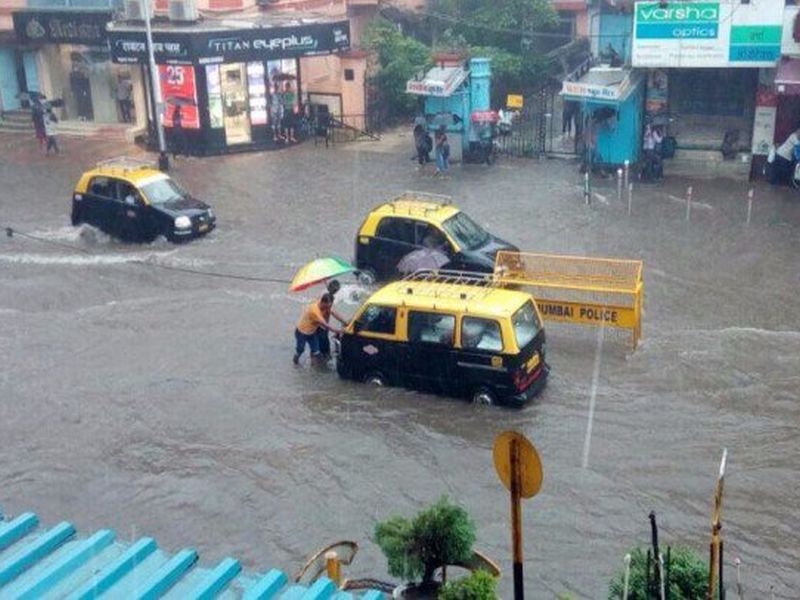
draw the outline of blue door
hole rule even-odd
[[[26,81],[27,89],[28,92],[40,92],[38,73],[36,62],[36,52],[23,52],[23,63]]]
[[[0,48],[0,108],[5,111],[20,109],[20,100],[16,97],[20,90],[18,84],[14,51],[8,48]]]

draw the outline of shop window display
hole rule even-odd
[[[181,106],[181,127],[187,129],[199,129],[200,125],[197,103],[197,98],[194,73],[194,68],[190,66],[170,65],[158,65],[161,92],[165,107],[163,117],[163,123],[165,127],[173,127],[175,114],[177,107]]]
[[[267,122],[267,97],[265,81],[265,70],[263,62],[249,62],[247,66],[250,116],[250,121],[252,125],[265,125]]]
[[[221,85],[219,65],[206,65],[206,73],[210,124],[211,128],[219,129],[224,127]]]

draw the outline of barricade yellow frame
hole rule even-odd
[[[629,260],[546,254],[500,251],[495,259],[494,277],[501,284],[530,287],[543,318],[547,320],[626,329],[632,331],[632,346],[635,350],[642,336],[641,321],[644,286],[642,278],[643,262],[638,260]]]

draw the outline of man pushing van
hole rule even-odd
[[[305,308],[295,329],[296,348],[293,360],[294,365],[299,364],[299,360],[305,349],[306,343],[309,347],[312,360],[319,360],[322,356],[320,349],[320,342],[321,334],[327,335],[328,331],[338,334],[342,332],[328,324],[331,315],[344,324],[346,322],[332,310],[333,296],[330,292],[326,292],[320,299],[310,304]]]

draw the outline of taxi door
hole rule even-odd
[[[507,358],[503,354],[504,344],[500,323],[493,319],[468,316],[464,315],[461,320],[461,334],[460,339],[461,349],[457,363],[456,378],[465,393],[472,393],[476,387],[485,385],[500,393],[508,391],[509,381],[506,365]]]
[[[398,275],[397,266],[402,258],[416,249],[415,243],[416,239],[415,220],[392,216],[382,218],[376,230],[375,236],[370,243],[370,251],[373,262],[373,267],[379,279],[392,279]]]
[[[96,176],[91,179],[83,200],[84,204],[82,210],[84,221],[111,235],[115,235],[117,232],[115,227],[118,210],[118,204],[116,200],[116,187],[114,179],[106,176]]]
[[[353,334],[345,337],[342,341],[342,352],[348,364],[348,369],[356,379],[362,380],[371,375],[381,374],[388,385],[396,385],[399,381],[399,366],[401,357],[399,353],[399,343],[397,334],[398,320],[398,311],[396,307],[373,304],[368,304],[353,323]]]
[[[121,180],[116,180],[117,193],[116,197],[118,201],[116,206],[118,223],[121,237],[131,240],[140,240],[148,237],[149,223],[149,212],[144,204],[138,191],[131,183]]]
[[[406,358],[402,363],[402,371],[401,376],[409,386],[417,389],[439,393],[452,392],[452,383],[456,368],[455,331],[456,316],[452,314],[409,310],[407,319],[408,327],[408,343],[405,347]]]

